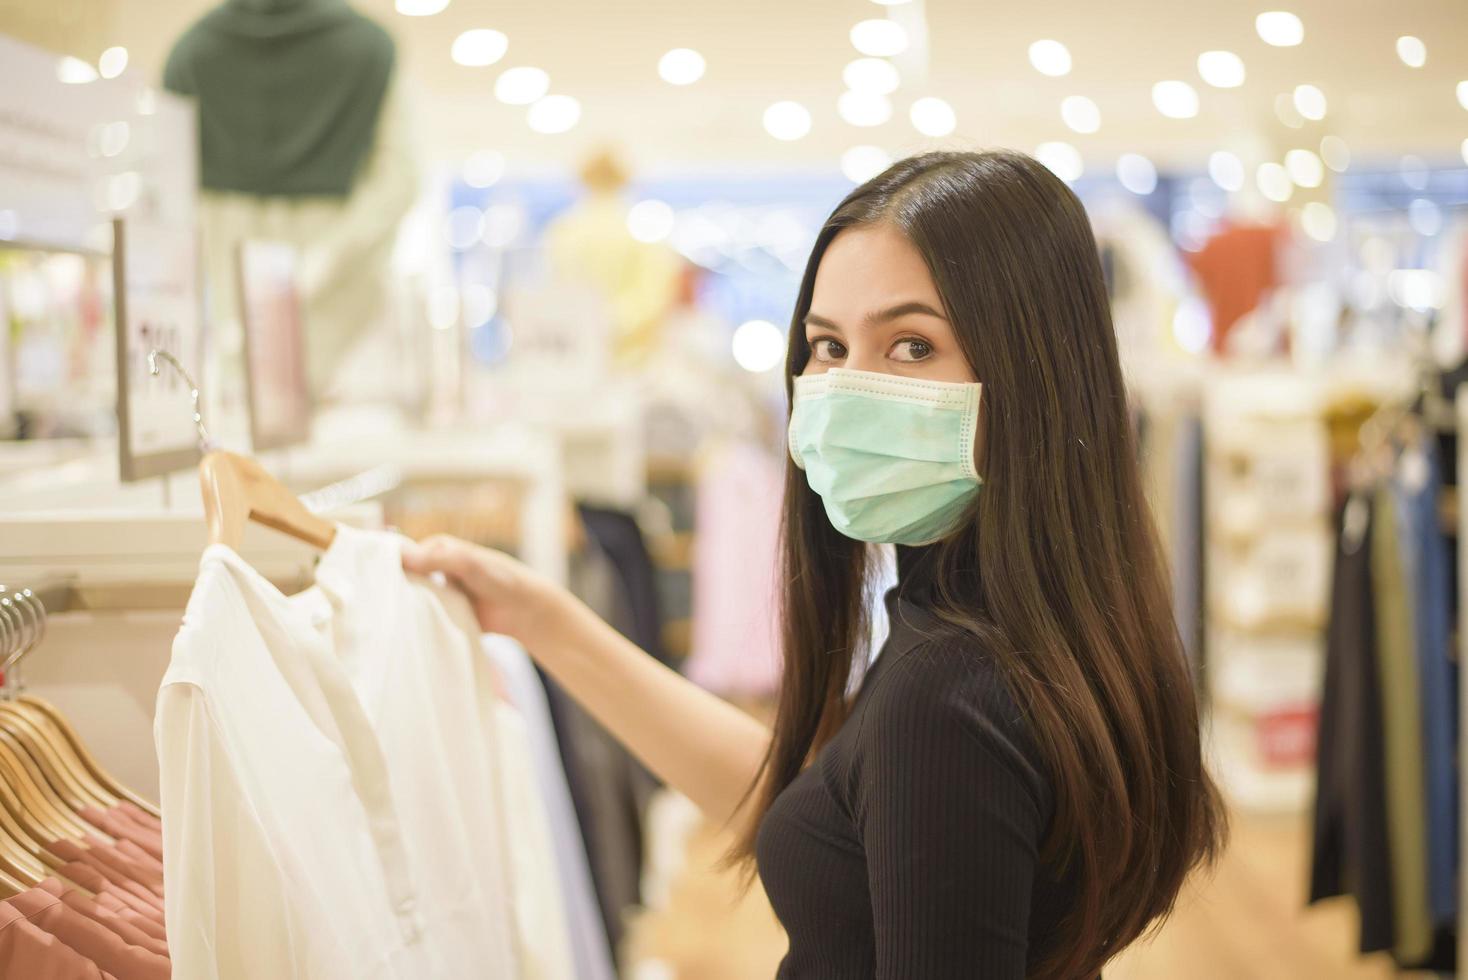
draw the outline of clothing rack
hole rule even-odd
[[[1468,671],[1462,668],[1468,661],[1468,629],[1464,628],[1460,619],[1458,637],[1459,681],[1458,700],[1459,722],[1458,744],[1459,764],[1468,758],[1468,724],[1464,723],[1468,700]],[[1468,607],[1468,558],[1468,509],[1460,505],[1457,514],[1459,547],[1458,552],[1458,602],[1460,612]],[[1457,960],[1460,972],[1468,965],[1468,875],[1460,875],[1457,929]],[[1465,789],[1468,783],[1460,774],[1459,785],[1459,854],[1468,854],[1468,793]],[[1455,418],[1457,431],[1461,434],[1468,431],[1468,383],[1458,386],[1455,395]],[[1457,444],[1458,479],[1460,486],[1468,469],[1468,440],[1460,437]]]
[[[1456,772],[1456,758],[1468,758],[1468,736],[1451,730],[1452,718],[1468,709],[1468,681],[1451,682],[1451,672],[1468,654],[1463,628],[1468,569],[1468,519],[1456,506],[1460,483],[1468,474],[1468,449],[1457,436],[1468,413],[1468,384],[1422,367],[1414,383],[1375,398],[1344,392],[1333,435],[1346,495],[1338,523],[1319,735],[1309,902],[1351,895],[1360,911],[1360,951],[1388,951],[1400,969],[1445,970],[1468,954],[1468,891],[1455,873],[1454,849],[1468,845],[1461,814],[1468,805],[1468,792]]]

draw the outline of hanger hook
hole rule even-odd
[[[30,647],[30,638],[34,632],[31,627],[22,623],[22,618],[18,608],[9,596],[0,596],[0,614],[3,614],[10,625],[13,641],[8,647],[6,659],[0,665],[0,674],[6,674]],[[5,678],[6,687],[9,687],[10,679],[8,674]]]
[[[20,638],[19,627],[13,622],[8,609],[0,604],[0,657],[8,658],[11,653],[18,648]],[[4,592],[4,586],[0,584],[0,593]]]
[[[155,377],[161,374],[160,358],[169,363],[188,385],[192,404],[192,419],[198,431],[200,451],[208,452],[213,444],[203,422],[200,404],[200,391],[190,374],[180,361],[170,352],[161,348],[155,348],[149,351],[147,359],[150,375]]]
[[[18,662],[40,646],[46,635],[48,617],[43,601],[27,587],[10,596],[18,609],[23,609],[33,625],[33,632],[28,644],[15,655],[15,661]]]

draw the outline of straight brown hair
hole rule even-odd
[[[819,263],[833,238],[846,228],[884,223],[901,230],[924,257],[973,374],[983,383],[984,485],[963,527],[935,546],[938,617],[996,659],[1047,763],[1056,803],[1042,858],[1077,881],[1076,904],[1030,965],[1030,976],[1047,980],[1094,977],[1109,958],[1168,915],[1189,872],[1217,857],[1226,832],[1224,809],[1202,761],[1197,703],[1172,613],[1166,566],[1141,484],[1116,341],[1097,247],[1084,207],[1068,186],[1035,160],[1018,152],[932,153],[903,160],[848,195],[823,225],[808,261],[789,330],[787,397],[810,356],[803,328]],[[844,722],[871,599],[865,546],[836,532],[800,470],[787,465],[782,528],[784,666],[773,739],[749,796],[754,808],[733,857],[752,862],[759,822],[774,800]]]

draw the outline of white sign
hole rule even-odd
[[[168,472],[190,465],[198,457],[199,443],[190,386],[170,364],[160,363],[161,374],[152,376],[147,359],[155,348],[173,354],[196,378],[198,373],[200,310],[196,236],[192,226],[181,228],[143,221],[117,221],[114,246],[115,302],[117,313],[119,443],[122,480],[129,481]]]
[[[136,81],[136,73],[109,80],[68,83],[79,63],[0,35],[0,241],[57,249],[105,252],[110,246],[110,220],[118,215],[186,226],[193,224],[198,188],[196,110],[189,102]]]

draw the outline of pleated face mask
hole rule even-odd
[[[794,463],[805,472],[809,486],[821,497],[826,514],[835,528],[849,538],[871,542],[917,545],[935,542],[953,531],[982,484],[973,458],[981,389],[980,383],[938,382],[834,367],[823,373],[795,378],[788,446]]]

